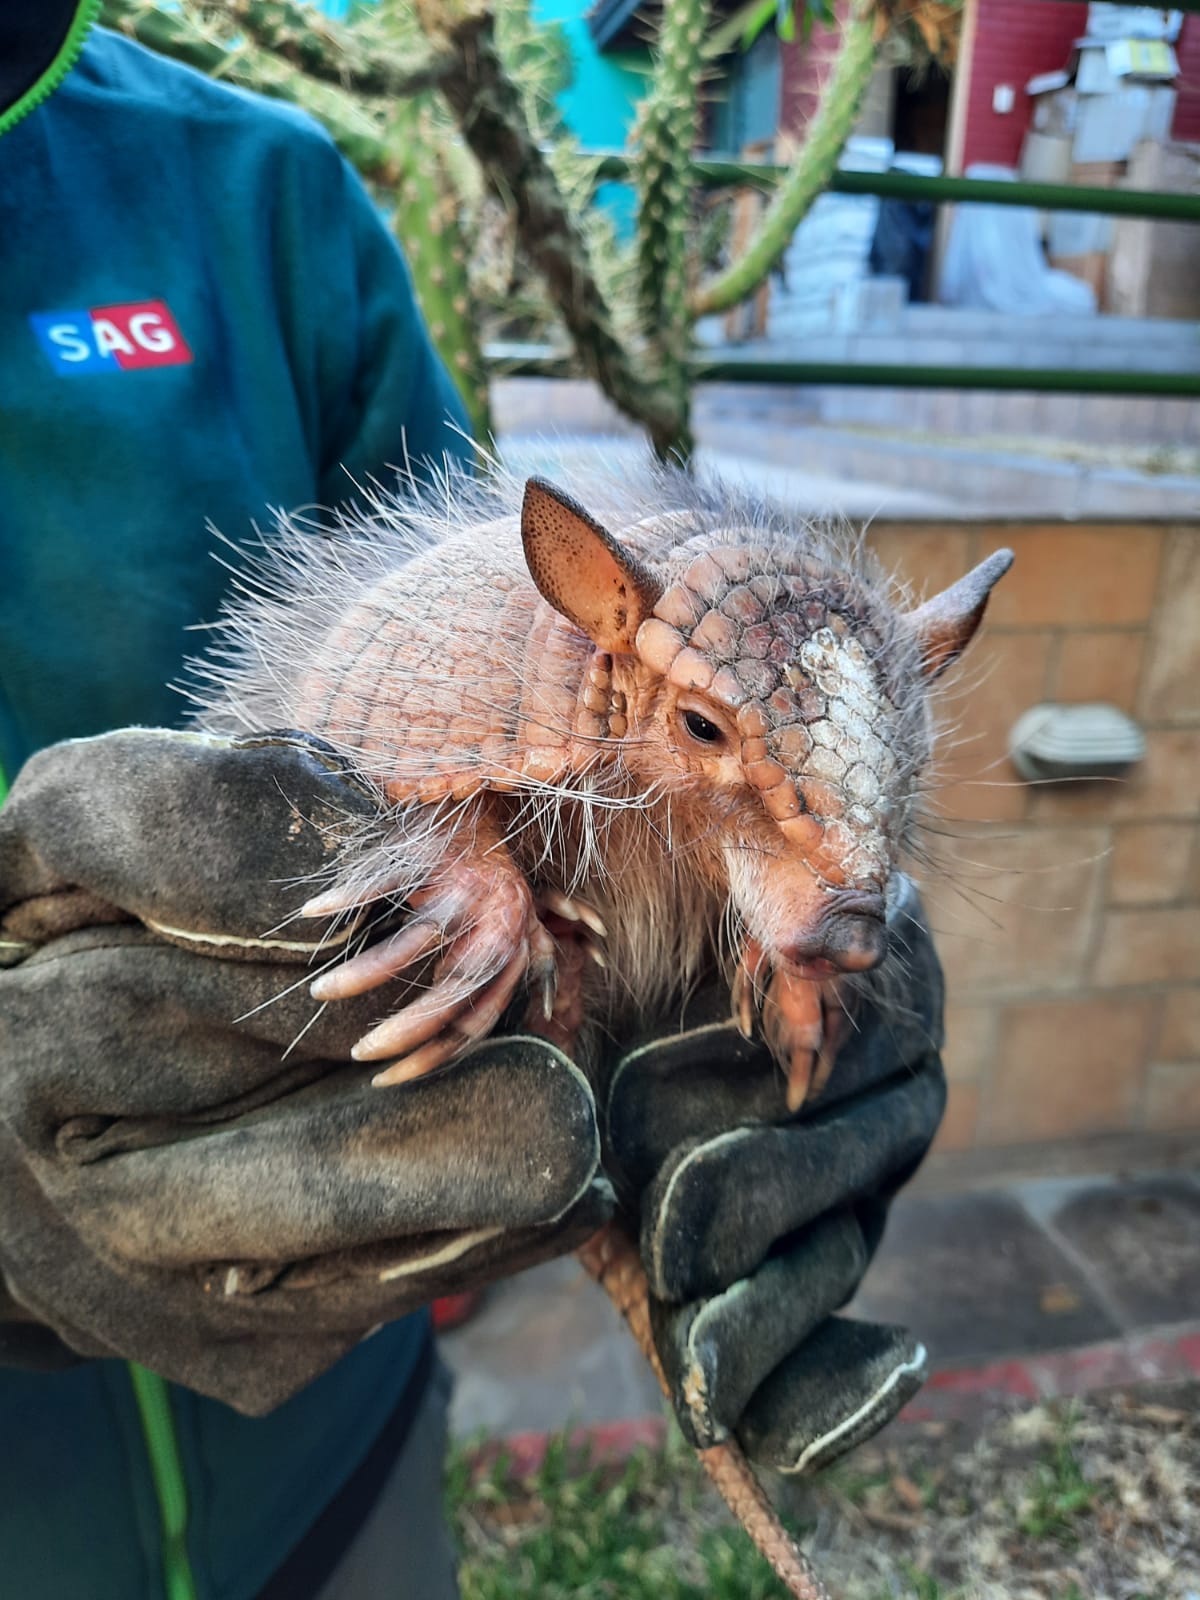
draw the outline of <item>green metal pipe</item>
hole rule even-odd
[[[689,362],[693,382],[807,386],[811,385],[1073,393],[1155,397],[1200,398],[1200,374],[997,367],[915,366],[900,364],[785,361],[709,358],[700,356]],[[485,355],[492,377],[578,378],[580,372],[569,355],[532,347],[490,347]]]
[[[909,200],[1030,206],[1042,210],[1074,211],[1200,223],[1200,195],[1191,194],[1015,181],[1011,182],[955,177],[927,177],[901,172],[875,172],[836,170],[827,188],[832,192]],[[773,191],[788,174],[790,167],[768,164],[710,160],[692,162],[693,179],[702,187],[751,186]],[[620,153],[590,153],[599,158],[597,181],[622,181],[630,176],[630,159]]]

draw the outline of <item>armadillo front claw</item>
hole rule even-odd
[[[765,952],[757,940],[747,939],[735,973],[731,993],[732,1015],[743,1037],[748,1040],[753,1038],[761,1000],[759,980],[768,970]]]
[[[732,985],[731,1002],[735,1022],[746,1039],[753,1038],[756,1022],[761,1028],[763,1038],[786,1075],[786,1108],[794,1113],[823,1090],[831,1074],[838,1041],[837,1010],[831,986],[798,976],[784,968],[771,968],[762,946],[755,939],[747,939]]]
[[[445,867],[427,887],[410,896],[412,916],[402,929],[317,978],[310,987],[314,998],[324,1002],[358,995],[398,977],[437,955],[424,991],[360,1039],[351,1052],[356,1061],[392,1061],[373,1081],[381,1085],[405,1082],[450,1061],[493,1029],[526,976],[547,992],[553,987],[556,945],[540,920],[529,885],[506,857],[496,854],[463,857]]]
[[[401,1058],[374,1076],[372,1083],[378,1088],[409,1082],[454,1059],[493,1029],[507,1007],[528,969],[528,947],[524,945],[492,982],[465,995],[456,984],[445,997],[434,990],[373,1030],[355,1045],[351,1053],[357,1060],[376,1060],[400,1053]]]
[[[538,905],[541,910],[556,914],[569,924],[581,923],[600,939],[607,937],[607,928],[594,907],[582,900],[554,889],[544,889],[538,893]]]

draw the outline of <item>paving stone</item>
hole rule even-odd
[[[1185,1178],[1155,1177],[1116,1186],[1083,1187],[1050,1211],[1046,1220],[1082,1257],[1129,1329],[1191,1321],[1200,1316],[1200,1188]]]
[[[1012,1197],[1002,1194],[908,1196],[895,1206],[883,1244],[852,1307],[851,1314],[908,1325],[925,1343],[935,1364],[1072,1347],[1111,1338],[1119,1330],[1081,1274]]]
[[[450,1426],[459,1437],[483,1430],[494,1436],[595,1424],[655,1414],[663,1405],[657,1383],[613,1306],[571,1258],[544,1264],[490,1289],[476,1318],[439,1340],[442,1353],[456,1375]]]

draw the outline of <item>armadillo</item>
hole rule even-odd
[[[424,976],[420,995],[357,1042],[355,1058],[381,1064],[374,1083],[394,1086],[455,1060],[528,994],[526,1027],[575,1052],[664,1016],[714,964],[724,972],[741,1031],[761,1033],[781,1067],[781,1096],[792,1110],[821,1090],[833,1065],[844,986],[879,968],[887,952],[888,887],[910,838],[934,732],[929,686],[969,643],[1011,554],[1000,550],[944,592],[914,609],[848,533],[679,470],[648,465],[624,479],[600,474],[570,495],[543,479],[448,473],[438,493],[374,498],[370,515],[347,517],[332,538],[286,524],[239,586],[207,661],[200,721],[214,732],[296,728],[330,743],[382,797],[381,826],[300,909],[303,916],[361,916],[377,906],[409,908],[401,928],[324,971],[311,985],[315,999],[334,1002],[411,971]],[[733,1439],[700,1454],[711,1477],[793,1595],[809,1600],[826,1592],[775,1514]],[[649,1324],[647,1284],[632,1239],[614,1222],[580,1252],[585,1265],[616,1301],[662,1381]]]

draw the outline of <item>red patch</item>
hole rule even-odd
[[[192,363],[193,355],[165,302],[148,301],[92,308],[90,312],[97,349],[101,355],[111,355],[122,370]]]

